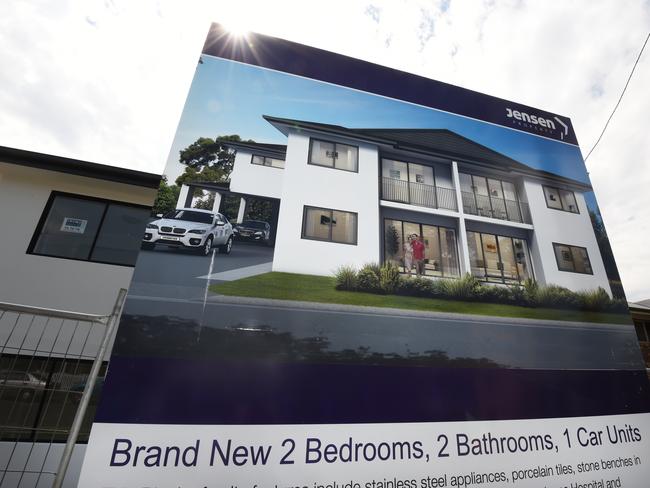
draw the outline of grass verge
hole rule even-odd
[[[212,292],[223,295],[344,304],[351,305],[396,308],[411,310],[458,313],[494,316],[569,321],[630,324],[629,316],[625,314],[599,313],[571,310],[544,308],[532,308],[513,305],[486,303],[393,295],[384,295],[336,290],[334,286],[334,278],[330,277],[274,272],[264,274],[209,286]]]

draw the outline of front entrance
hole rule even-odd
[[[404,273],[416,273],[417,252],[413,252],[413,243],[417,240],[424,244],[424,249],[422,275],[435,277],[454,278],[459,277],[459,270],[458,247],[455,229],[446,227],[392,219],[384,219],[384,262],[393,262]]]

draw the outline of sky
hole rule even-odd
[[[448,129],[532,167],[588,183],[588,178],[579,148],[568,144],[418,105],[343,87],[258,67],[204,55],[193,79],[164,172],[169,181],[173,181],[186,168],[178,162],[178,152],[202,137],[234,134],[258,142],[286,144],[286,137],[263,119],[263,115],[338,125],[351,128],[403,128]]]
[[[570,117],[585,155],[593,145],[618,98],[650,26],[650,0],[568,0],[564,1],[486,0],[411,0],[249,1],[101,0],[2,0],[0,10],[0,145],[20,148],[157,173],[163,171],[210,23],[216,21],[236,29],[247,29],[363,59]],[[650,105],[650,52],[644,54],[626,94],[602,141],[586,163],[629,300],[650,299],[650,217],[650,140],[646,126]]]

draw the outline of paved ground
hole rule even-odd
[[[492,317],[466,315],[458,317],[442,316],[437,317],[407,314],[398,317],[392,310],[368,309],[355,311],[335,310],[301,304],[294,306],[281,302],[276,305],[243,303],[223,298],[194,301],[130,297],[124,314],[156,317],[154,322],[161,327],[174,327],[178,324],[195,324],[196,337],[187,336],[188,355],[196,346],[196,342],[214,337],[223,340],[224,333],[206,333],[205,330],[236,332],[240,331],[248,337],[257,333],[262,344],[268,340],[271,345],[279,338],[288,338],[295,343],[327,344],[327,353],[343,354],[347,351],[362,351],[366,355],[375,353],[385,357],[393,355],[404,358],[425,355],[430,351],[441,351],[451,358],[463,357],[478,360],[484,358],[503,366],[538,369],[642,369],[643,365],[639,351],[633,326],[578,323],[559,323],[551,325],[546,321],[523,320],[519,322]],[[211,351],[210,344],[202,344],[200,350]],[[157,347],[157,353],[165,355],[164,348]],[[136,319],[129,327],[138,327]],[[178,351],[178,342],[172,345]]]
[[[201,298],[205,295],[207,284],[227,280],[231,280],[269,271],[273,257],[273,248],[251,243],[235,242],[231,254],[227,255],[215,253],[212,257],[201,256],[182,249],[173,249],[166,246],[157,246],[154,251],[141,251],[139,256],[129,294],[136,296],[180,298],[184,299]]]
[[[160,339],[173,336],[175,341],[184,340],[167,329],[180,330],[181,324],[198,334],[186,344],[189,355],[198,341],[223,340],[224,335],[243,331],[249,335],[260,331],[258,338],[263,349],[266,340],[289,340],[297,344],[314,343],[321,349],[325,343],[327,353],[344,355],[350,352],[405,358],[425,355],[437,350],[452,358],[487,359],[499,365],[520,368],[559,369],[639,369],[643,367],[633,326],[579,323],[554,323],[545,321],[464,315],[423,313],[372,308],[359,309],[337,305],[300,303],[212,296],[206,291],[209,284],[269,271],[274,249],[253,244],[237,242],[230,255],[215,254],[209,258],[182,251],[162,248],[141,252],[125,309],[125,316],[150,316],[150,320],[137,319],[130,322],[133,332],[150,327],[152,321],[156,323],[159,336],[156,354],[164,354],[165,346],[160,344]],[[202,344],[201,350],[212,350],[210,345]],[[206,329],[215,333],[199,333]],[[178,351],[178,342],[173,347]]]

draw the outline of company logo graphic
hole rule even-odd
[[[557,117],[555,116],[551,120],[540,116],[533,115],[506,107],[506,116],[511,119],[513,119],[513,124],[526,128],[531,128],[538,132],[555,135],[559,135],[563,141],[568,132],[568,126]],[[555,123],[555,122],[558,122],[559,130]]]

